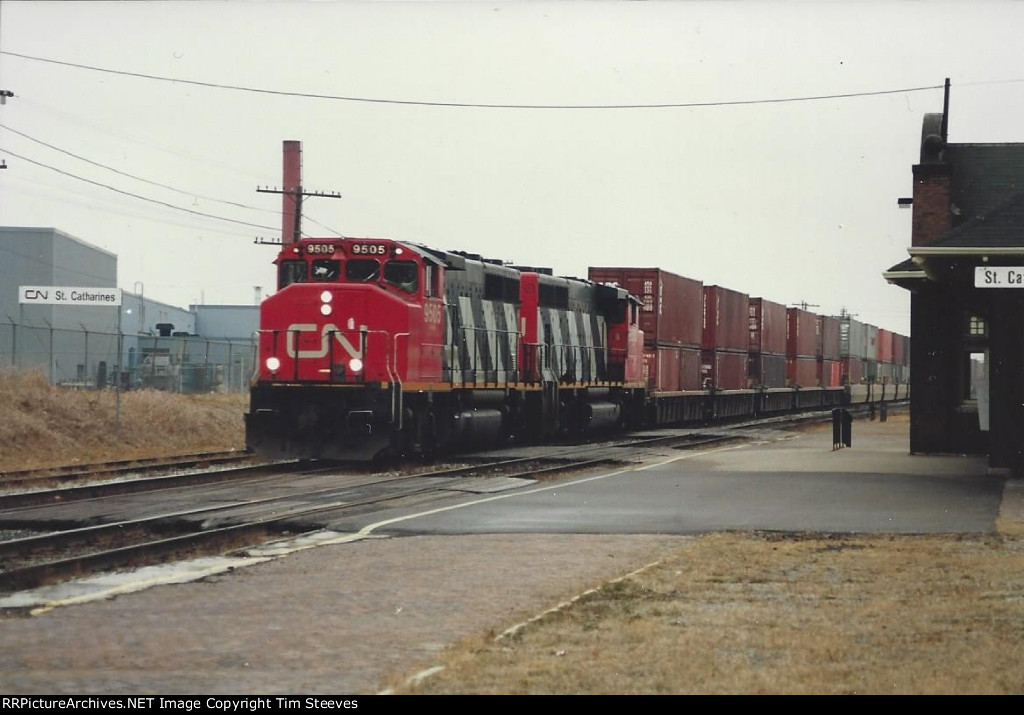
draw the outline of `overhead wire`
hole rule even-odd
[[[6,51],[0,51],[3,55],[90,71],[164,82],[169,82],[211,88],[280,96],[362,103],[418,106],[460,108],[550,110],[611,110],[714,107],[816,101],[897,94],[944,89],[944,84],[883,90],[776,98],[698,102],[677,102],[622,104],[525,104],[460,102],[393,99],[323,94],[270,89],[169,77],[152,74],[105,68]]]
[[[8,126],[0,122],[0,128],[58,152],[92,165],[135,180],[182,194],[196,197],[240,208],[276,214],[273,210],[210,197],[197,193],[185,190],[166,184],[150,180],[92,160],[38,139]]]
[[[273,210],[215,198],[144,178],[92,160],[31,136],[25,133],[0,123],[0,128],[58,152],[74,158],[89,164],[138,181],[186,195],[200,198],[236,207],[273,214],[279,214]],[[341,232],[320,223],[306,214],[305,219],[319,226],[340,236]],[[40,163],[39,165],[58,171],[60,170]],[[147,199],[141,196],[131,195],[135,198]],[[33,160],[18,157],[29,162]]]
[[[121,194],[176,210],[199,216],[262,229],[275,230],[277,228],[241,220],[228,218],[190,209],[147,197],[86,178],[29,158],[0,147],[0,151],[27,162],[69,177]]]

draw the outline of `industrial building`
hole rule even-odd
[[[92,288],[107,296],[117,287],[117,256],[55,228],[0,226],[0,367],[44,369],[53,383],[71,387],[98,388],[113,386],[119,376],[121,388],[149,387],[190,392],[214,390],[245,390],[252,370],[253,335],[258,328],[258,306],[225,306],[193,305],[185,309],[145,297],[140,283],[136,283],[137,292],[121,291],[121,304],[99,305],[88,303],[69,305],[23,300],[22,287],[65,287]]]

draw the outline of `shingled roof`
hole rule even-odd
[[[942,160],[950,165],[950,191],[955,227],[928,244],[909,248],[910,258],[891,267],[882,274],[888,281],[909,287],[904,282],[924,279],[926,275],[921,260],[931,256],[943,257],[993,255],[1024,255],[1024,144],[950,144],[945,147]]]

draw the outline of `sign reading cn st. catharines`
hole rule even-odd
[[[120,306],[122,301],[121,288],[81,287],[32,286],[19,286],[19,303],[24,304],[80,306]]]

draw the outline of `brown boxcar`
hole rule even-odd
[[[787,315],[785,306],[759,297],[749,298],[748,311],[748,350],[753,353],[766,353],[784,356],[786,351],[786,325]]]
[[[702,339],[703,301],[702,282],[675,274],[658,268],[590,267],[587,276],[592,282],[616,285],[627,290],[641,300],[640,325],[646,345],[677,345],[693,347],[700,347]]]
[[[721,350],[747,352],[749,343],[748,324],[749,296],[745,294],[719,286],[704,286],[703,336],[702,347],[706,350]],[[745,383],[746,363],[744,358],[743,372]]]

